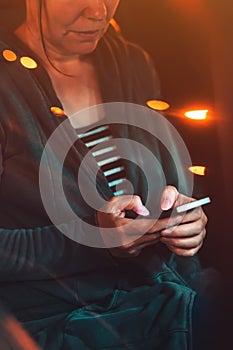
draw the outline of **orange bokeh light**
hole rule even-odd
[[[203,120],[207,119],[207,117],[208,109],[204,109],[200,110],[191,110],[184,113],[185,116],[190,119],[197,120]]]
[[[37,64],[34,59],[31,58],[26,56],[24,56],[20,58],[20,63],[21,63],[23,67],[30,69],[34,69],[37,68]]]
[[[196,175],[203,176],[205,176],[206,172],[206,167],[204,166],[191,166],[190,168],[189,166],[189,171]]]
[[[2,54],[5,59],[10,62],[12,62],[16,61],[17,57],[15,53],[11,50],[7,50],[7,49],[3,51]]]
[[[113,17],[110,21],[110,23],[117,33],[120,33],[121,31],[121,29],[119,25],[115,19]]]
[[[59,117],[63,117],[65,114],[64,110],[59,107],[54,106],[50,108],[51,112],[55,115]]]
[[[161,100],[148,100],[147,103],[148,106],[152,109],[160,111],[164,111],[168,109],[169,107],[170,109],[170,105],[166,102]]]

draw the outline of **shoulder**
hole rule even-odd
[[[15,73],[16,66],[18,66],[18,57],[22,56],[19,46],[18,46],[13,34],[10,33],[0,28],[0,65],[1,77],[4,77],[4,84],[0,84],[0,86],[4,89],[5,82],[6,83],[10,78],[14,76],[14,71]]]
[[[0,27],[0,49],[1,57],[3,52],[3,51],[8,49],[8,50],[12,49],[11,50],[19,51],[18,50],[13,33],[6,31]]]
[[[125,39],[122,35],[111,28],[109,29],[100,42],[97,49],[98,55],[98,60],[100,65],[104,65],[106,69],[110,69],[111,65],[115,67],[115,71],[118,71],[117,75],[121,80],[125,86],[132,85],[133,94],[138,95],[137,90],[144,99],[143,95],[149,99],[154,99],[159,97],[160,93],[159,79],[155,68],[153,60],[149,54],[141,47],[137,44]]]
[[[146,64],[151,66],[153,65],[152,60],[149,54],[140,46],[139,45],[128,40],[120,33],[115,31],[115,30],[110,27],[103,39],[103,40],[105,44],[115,55],[123,60],[127,60],[127,59],[136,64]]]

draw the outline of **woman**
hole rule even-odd
[[[55,350],[60,349],[188,349],[192,347],[191,326],[192,310],[196,293],[184,280],[186,273],[185,265],[198,266],[197,259],[183,260],[196,254],[202,245],[205,235],[206,216],[200,207],[181,218],[183,224],[175,226],[177,218],[170,219],[169,223],[174,229],[166,229],[169,219],[162,219],[152,223],[143,236],[148,223],[146,218],[135,221],[129,216],[133,212],[143,217],[149,214],[143,203],[144,182],[139,170],[121,160],[122,176],[131,180],[135,187],[135,195],[128,197],[123,190],[123,196],[114,196],[102,171],[98,172],[97,185],[107,201],[103,210],[96,211],[85,203],[77,186],[77,169],[87,151],[87,142],[80,137],[72,147],[64,163],[63,184],[72,209],[87,223],[97,222],[103,228],[115,228],[120,237],[128,232],[125,223],[132,223],[140,237],[127,244],[102,249],[79,244],[62,234],[50,219],[42,203],[39,185],[39,167],[44,148],[49,138],[62,122],[84,108],[107,102],[131,102],[143,105],[147,99],[156,99],[159,94],[156,76],[148,55],[135,45],[128,43],[109,26],[120,0],[26,0],[26,21],[13,33],[1,33],[1,88],[1,184],[0,188],[1,208],[1,260],[0,267],[1,281],[0,296],[2,301],[24,326],[43,349]],[[171,162],[165,160],[167,186],[161,194],[161,209],[166,210],[191,200],[176,190],[177,180]],[[132,138],[144,140],[146,145],[159,156],[161,148],[145,134],[131,127],[116,127],[108,130],[112,137],[124,137],[126,128]],[[82,127],[99,122],[97,113],[93,120],[82,120],[78,126]],[[169,156],[162,149],[161,161]],[[178,272],[180,263],[184,272],[181,278]]]

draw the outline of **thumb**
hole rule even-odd
[[[108,201],[102,211],[106,213],[109,213],[113,214],[114,213],[119,214],[119,212],[123,212],[126,210],[131,210],[135,212],[136,214],[144,216],[150,215],[148,210],[143,204],[140,197],[136,195],[121,195],[123,196],[112,197],[109,202]]]
[[[167,186],[163,191],[161,198],[161,209],[164,210],[168,210],[172,208],[174,204],[178,197],[179,193],[175,187],[171,186]]]
[[[132,210],[136,213],[143,216],[147,216],[149,215],[149,211],[148,210],[143,204],[140,197],[136,195],[133,195],[131,198],[131,199],[123,209]]]

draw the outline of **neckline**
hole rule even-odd
[[[1,36],[0,35],[0,40],[4,42],[6,39],[6,43],[9,48],[9,43],[12,44],[13,48],[11,49],[15,50],[19,50],[20,51],[22,55],[26,55],[31,57],[40,62],[41,65],[41,58],[24,42],[13,32],[8,31],[4,30],[6,29],[0,28],[0,32]]]

